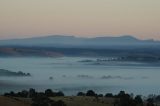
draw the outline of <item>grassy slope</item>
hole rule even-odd
[[[110,98],[99,98],[98,100],[94,97],[80,97],[74,96],[76,97],[54,97],[50,99],[56,100],[54,101],[60,100],[64,101],[67,105],[68,106],[113,106],[114,99]]]
[[[22,101],[11,98],[6,97],[2,96],[0,96],[0,106],[30,106],[30,104]]]
[[[113,102],[114,100],[110,98],[99,98],[98,102],[95,97],[81,97],[73,96],[75,97],[69,96],[70,97],[64,96],[66,97],[52,97],[50,98],[56,101],[60,100],[64,101],[67,105],[68,106],[113,106]],[[0,97],[0,106],[30,106],[31,102],[30,99],[28,100],[24,98],[12,98],[1,96]]]
[[[68,97],[66,96],[64,97],[53,97],[49,98],[52,99],[56,101],[60,100],[64,101],[67,105],[68,106],[114,106],[113,103],[115,99],[111,98],[107,98],[103,97],[99,98],[99,100],[98,100],[94,97],[85,97],[69,96]],[[12,98],[1,96],[0,97],[0,106],[32,106],[30,105],[31,103],[31,99],[23,98]],[[157,105],[158,106],[160,106],[159,102]]]

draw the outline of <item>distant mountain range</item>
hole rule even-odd
[[[0,57],[13,56],[13,57],[18,56],[29,56],[48,57],[52,57],[73,56],[93,56],[91,57],[100,56],[119,56],[117,57],[128,56],[133,55],[137,57],[145,57],[143,56],[150,57],[154,57],[159,59],[160,57],[160,41],[148,40],[140,40],[135,38],[131,36],[111,37],[104,37],[86,38],[70,36],[54,35],[52,36],[42,37],[38,37],[22,39],[18,39],[0,40]]]
[[[95,48],[118,47],[123,46],[127,47],[130,46],[134,47],[145,46],[155,46],[160,45],[160,43],[159,41],[149,40],[141,40],[128,35],[117,37],[99,37],[89,38],[79,37],[71,36],[55,35],[51,35],[53,36],[37,37],[21,39],[14,39],[4,40],[0,40],[0,46],[19,46],[36,47],[55,47],[60,48],[58,47],[67,48]]]

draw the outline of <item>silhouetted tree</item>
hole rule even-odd
[[[27,98],[29,93],[27,92],[29,91],[23,90],[22,91],[17,93],[16,96],[21,97]]]
[[[136,104],[129,94],[127,94],[123,91],[120,91],[120,92],[117,97],[120,99],[119,106],[136,106]]]
[[[137,95],[134,100],[135,100],[135,103],[139,105],[143,106],[143,101],[140,95]]]
[[[38,93],[37,96],[36,95],[33,99],[32,97],[33,104],[32,102],[32,106],[66,106],[66,104],[62,101],[61,100],[57,101],[52,100],[47,97],[46,94],[42,93]],[[49,91],[51,90],[47,90],[47,92]]]
[[[78,92],[77,95],[78,96],[85,96],[86,94],[82,92]]]
[[[50,102],[49,98],[43,93],[39,93],[34,97],[32,98],[33,104],[32,102],[32,106],[49,106],[49,102]]]
[[[108,93],[104,96],[107,97],[113,97],[113,94],[112,93]]]
[[[45,95],[49,97],[53,96],[53,91],[51,89],[47,89],[46,91],[45,89]]]
[[[31,88],[29,90],[29,97],[32,98],[36,96],[36,92],[35,89]]]
[[[154,102],[153,98],[148,98],[147,101],[147,106],[154,106]]]
[[[120,91],[118,95],[118,97],[121,97],[125,95],[125,91]]]
[[[155,102],[158,102],[159,104],[160,100],[160,95],[159,95],[155,97]]]
[[[15,96],[16,94],[12,91],[9,93],[5,93],[4,96]]]
[[[96,93],[92,90],[88,90],[86,94],[86,96],[96,96]]]

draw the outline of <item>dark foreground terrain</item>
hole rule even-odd
[[[89,89],[86,93],[82,92],[77,93],[77,95],[75,96],[66,96],[62,93],[64,92],[54,92],[50,89],[45,90],[45,92],[37,92],[33,89],[31,89],[28,91],[24,90],[20,92],[14,93],[16,92],[5,93],[4,95],[0,96],[0,106],[160,106],[159,100],[160,102],[160,96],[151,95],[148,97],[144,99],[143,97],[139,95],[133,96],[133,94],[128,94],[123,91],[121,91],[116,95],[111,94],[113,93],[107,93],[104,95],[100,94],[96,94],[94,91],[90,90]]]

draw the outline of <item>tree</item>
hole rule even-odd
[[[29,97],[32,98],[36,96],[36,92],[35,89],[31,88],[29,90]]]
[[[86,96],[96,96],[96,93],[92,90],[88,90],[86,94]]]
[[[27,98],[29,93],[27,92],[29,91],[23,90],[22,91],[17,93],[18,98],[19,97],[22,97]]]
[[[32,106],[49,106],[50,99],[43,93],[38,93],[33,99],[32,97],[33,104],[32,102]]]
[[[135,100],[135,103],[140,105],[143,106],[143,101],[140,95],[137,95],[134,100]]]
[[[147,98],[147,106],[154,106],[154,102],[153,98],[149,98],[148,100]]]
[[[136,105],[133,99],[130,95],[125,93],[124,91],[120,91],[120,92],[117,97],[120,99],[119,106],[136,106]]]
[[[32,102],[33,100],[32,106],[66,106],[66,104],[62,101],[61,100],[57,101],[51,100],[48,96],[47,98],[46,94],[42,93],[38,93],[37,96],[36,95],[33,99],[32,97]],[[48,90],[46,91],[51,91],[49,90]]]
[[[108,93],[104,96],[107,97],[113,97],[113,94],[112,93]]]
[[[121,97],[125,95],[125,91],[120,91],[118,95],[118,97]]]
[[[48,98],[49,97],[53,96],[53,91],[51,89],[47,89],[46,91],[45,89],[45,94]]]
[[[85,96],[85,93],[81,92],[79,92],[78,91],[77,96]]]

